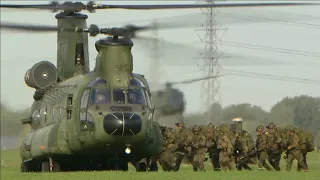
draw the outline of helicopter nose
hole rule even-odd
[[[141,130],[142,125],[142,121],[139,115],[131,113],[113,113],[105,116],[103,122],[103,127],[106,133],[117,136],[132,136],[139,133]]]

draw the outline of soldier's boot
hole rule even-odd
[[[272,171],[273,169],[265,162],[264,161],[263,166],[267,171]]]
[[[197,167],[193,165],[193,171],[196,172],[198,171],[198,168]]]
[[[277,165],[275,165],[274,169],[277,171],[281,171],[280,167],[277,163]]]
[[[240,171],[242,170],[242,165],[241,164],[237,164],[236,167],[237,170]]]
[[[205,172],[207,171],[203,168],[199,168],[199,171],[201,172]]]
[[[253,169],[251,168],[246,164],[244,164],[243,167],[244,169],[252,171],[251,170]]]

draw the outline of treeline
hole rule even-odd
[[[243,128],[250,132],[254,133],[257,126],[260,125],[266,125],[270,122],[274,122],[278,126],[285,126],[290,124],[309,132],[312,132],[315,137],[320,137],[320,97],[312,97],[303,95],[301,96],[291,97],[287,97],[278,102],[271,108],[270,112],[265,111],[260,107],[255,105],[247,104],[236,104],[228,106],[223,108],[220,104],[213,104],[210,109],[211,114],[214,116],[210,118],[214,124],[218,125],[222,123],[230,123],[234,117],[241,117],[243,120]],[[204,114],[193,114],[185,116],[185,121],[186,125],[203,124],[209,124],[206,120],[209,114],[209,111]]]
[[[23,127],[21,123],[21,119],[24,118],[28,117],[29,113],[29,109],[22,110],[18,111],[8,107],[5,105],[1,103],[1,136],[17,136]]]
[[[244,124],[244,128],[254,134],[255,128],[259,125],[266,125],[270,122],[274,122],[277,126],[284,126],[291,124],[301,128],[306,131],[312,132],[316,137],[320,137],[320,97],[312,97],[303,95],[291,98],[287,97],[278,102],[272,107],[270,113],[258,106],[249,104],[237,104],[223,107],[219,104],[213,104],[210,109],[210,113],[208,112],[204,114],[190,114],[185,116],[185,123],[190,126],[196,124],[200,125],[203,124],[207,124],[205,116],[213,113],[212,122],[217,125],[225,122],[230,123],[231,120],[236,117],[242,117]],[[22,128],[21,121],[22,118],[26,118],[29,114],[29,110],[27,109],[23,111],[15,111],[1,104],[1,136],[17,136],[20,132]]]

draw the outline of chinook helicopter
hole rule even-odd
[[[22,159],[21,172],[49,172],[87,170],[128,170],[128,162],[130,162],[140,171],[147,170],[139,163],[141,159],[159,155],[162,151],[163,145],[163,139],[159,126],[154,120],[154,108],[148,83],[144,76],[140,74],[133,73],[133,60],[131,50],[133,44],[132,39],[137,31],[153,29],[147,26],[141,27],[132,25],[119,28],[100,28],[94,24],[88,28],[86,24],[87,15],[81,14],[80,11],[85,10],[92,12],[98,9],[125,9],[140,10],[217,7],[221,8],[228,7],[273,6],[319,5],[315,3],[263,3],[227,4],[221,3],[217,4],[143,5],[100,5],[90,2],[86,5],[80,2],[68,2],[61,4],[55,2],[51,4],[23,5],[9,5],[1,4],[0,8],[27,9],[62,11],[55,16],[58,22],[58,26],[37,26],[18,24],[2,23],[0,28],[35,32],[57,32],[58,49],[57,54],[57,67],[47,61],[37,63],[25,73],[25,83],[36,90],[34,96],[34,102],[31,108],[30,117],[21,120],[23,124],[29,124],[33,128],[26,136],[20,148],[20,155]],[[94,71],[89,71],[88,44],[88,35],[95,36],[99,34],[109,35],[108,37],[96,41],[95,46],[98,52]]]
[[[155,115],[156,122],[167,127],[174,127],[177,122],[184,122],[183,114],[185,110],[186,103],[184,95],[184,93],[178,89],[173,87],[174,85],[189,84],[214,78],[218,78],[224,75],[220,75],[218,76],[209,76],[207,77],[190,79],[177,82],[166,82],[165,85],[165,89],[152,92],[151,91],[153,102],[154,102],[155,112],[154,117]],[[152,82],[148,84],[151,86],[154,84]]]

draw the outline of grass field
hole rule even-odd
[[[302,172],[295,172],[296,168],[296,163],[293,167],[292,172],[261,172],[255,169],[253,171],[229,172],[213,172],[211,164],[207,163],[206,166],[206,172],[193,172],[191,166],[183,165],[179,172],[162,172],[161,170],[158,172],[135,172],[132,166],[129,172],[90,172],[46,173],[20,173],[20,162],[19,151],[15,150],[1,150],[1,180],[24,180],[28,179],[37,180],[47,180],[56,179],[77,180],[81,179],[96,180],[104,180],[111,179],[124,180],[128,179],[137,180],[143,179],[162,180],[193,180],[220,179],[231,180],[235,179],[240,180],[249,180],[253,179],[264,180],[301,180],[305,179],[312,180],[320,180],[320,153],[315,152],[308,154],[308,161],[310,172],[306,173]],[[281,164],[283,169],[284,169],[285,164],[284,160]],[[250,166],[256,168],[255,164]]]

